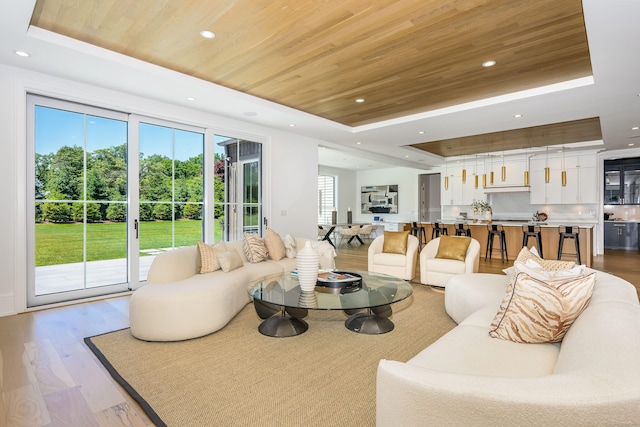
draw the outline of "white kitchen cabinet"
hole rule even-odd
[[[535,205],[552,204],[562,204],[561,187],[561,158],[551,158],[541,157],[539,158],[531,158],[530,163],[530,203]],[[545,167],[549,167],[549,182],[545,182]]]
[[[444,179],[441,179],[442,186],[441,191],[441,205],[445,206],[458,205],[470,205],[475,200],[486,200],[481,178],[482,171],[480,168],[476,169],[474,164],[470,167],[466,166],[466,182],[462,183],[462,166],[452,167],[447,167],[448,179],[448,188],[444,189]],[[479,173],[479,185],[477,189],[475,187],[475,180],[474,173]]]
[[[565,155],[564,160],[561,156],[532,158],[530,164],[530,179],[531,185],[530,204],[598,204],[597,155],[594,153],[580,155]],[[550,178],[548,183],[545,182],[544,168],[547,164],[550,169]],[[562,170],[566,171],[566,186],[562,186]]]
[[[566,186],[562,186],[562,204],[598,204],[597,154],[587,154],[589,155],[566,156],[564,160],[564,167],[567,177],[566,182]]]

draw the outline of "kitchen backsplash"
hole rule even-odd
[[[587,221],[598,221],[597,213],[598,209],[598,205],[532,205],[529,200],[530,196],[528,192],[516,192],[512,193],[499,193],[490,195],[488,202],[492,205],[493,219],[508,220],[530,220],[535,212],[545,212],[548,216],[550,221],[556,222]],[[460,214],[460,212],[467,212],[469,218],[474,218],[473,211],[470,206],[443,206],[443,219],[448,220],[455,220]],[[637,214],[640,219],[640,206],[638,206]]]
[[[612,214],[608,219],[620,219],[628,221],[633,221],[640,222],[640,205],[605,205],[603,211],[603,212]]]

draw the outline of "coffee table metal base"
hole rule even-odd
[[[289,337],[298,335],[303,333],[308,330],[308,325],[304,320],[282,314],[267,318],[260,324],[258,329],[261,334],[272,337]]]
[[[392,321],[388,319],[387,313],[383,313],[382,315],[376,313],[370,310],[365,313],[359,313],[351,315],[345,322],[345,327],[354,332],[365,334],[381,334],[389,332],[394,329],[394,325]]]

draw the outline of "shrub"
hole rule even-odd
[[[44,203],[42,208],[43,216],[43,220],[54,223],[63,223],[70,222],[71,216],[71,206],[67,203],[63,203],[56,202],[52,203]]]
[[[126,205],[119,203],[112,203],[107,207],[106,214],[106,218],[110,221],[118,222],[122,222],[126,220]]]

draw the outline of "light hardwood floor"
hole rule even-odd
[[[111,377],[82,341],[86,337],[128,327],[128,296],[121,296],[98,301],[30,312],[12,316],[0,317],[0,386],[2,393],[2,401],[0,407],[0,427],[26,426],[131,427],[148,426],[153,425],[140,408]],[[607,251],[606,256],[594,257],[594,268],[612,273],[629,281],[638,287],[640,283],[640,252]],[[339,247],[336,263],[338,269],[367,269],[367,247]],[[480,260],[480,272],[500,273],[503,268],[512,265],[512,261],[504,264],[499,260]]]

